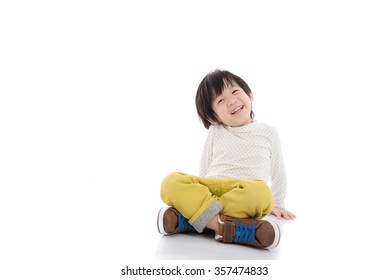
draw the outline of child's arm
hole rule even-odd
[[[273,194],[274,200],[275,205],[271,213],[278,218],[283,218],[287,220],[291,220],[297,217],[293,213],[285,209],[286,187],[287,184],[286,173],[283,160],[281,147],[280,140],[278,134],[276,130],[274,130],[273,139],[273,143],[271,159],[271,169],[270,176],[271,186]]]
[[[287,180],[282,153],[280,140],[278,134],[277,130],[274,128],[273,132],[271,152],[271,159],[270,176],[270,183],[273,194],[274,204],[276,207],[283,208],[285,207],[286,190]]]
[[[212,159],[212,152],[213,140],[214,130],[212,126],[210,126],[207,138],[205,142],[201,158],[200,163],[199,177],[205,177],[208,172],[209,166]]]

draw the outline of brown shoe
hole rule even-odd
[[[279,244],[280,238],[280,231],[279,227],[276,223],[272,221],[258,220],[251,218],[237,218],[221,215],[220,214],[218,218],[219,226],[219,234],[215,236],[216,240],[226,243],[236,243],[250,245],[257,247],[268,249],[275,248]]]
[[[157,224],[158,230],[161,234],[165,235],[169,235],[182,232],[196,232],[192,225],[189,224],[188,220],[184,217],[182,215],[178,210],[172,207],[164,207],[159,211],[158,216]]]

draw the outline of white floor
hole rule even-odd
[[[258,249],[254,247],[235,244],[226,244],[215,241],[212,234],[179,234],[168,236],[161,236],[156,251],[156,258],[162,260],[226,260],[230,259],[253,260],[275,260],[280,259],[284,241],[288,240],[283,235],[286,234],[285,230],[289,225],[285,226],[285,224],[290,222],[283,220],[278,220],[272,217],[268,217],[274,220],[277,220],[282,230],[282,239],[279,246],[271,250]]]
[[[388,242],[384,232],[388,230],[383,228],[377,231],[374,220],[376,217],[361,220],[357,217],[347,217],[340,215],[335,215],[330,218],[324,218],[317,212],[313,212],[309,216],[303,215],[292,221],[278,220],[274,217],[268,217],[277,221],[281,228],[281,241],[279,246],[271,250],[265,250],[243,245],[218,243],[211,235],[189,234],[180,234],[169,236],[160,236],[156,246],[155,257],[157,261],[180,260],[193,260],[203,265],[220,263],[219,260],[247,265],[261,265],[271,263],[272,271],[280,275],[273,279],[284,279],[293,275],[292,279],[302,278],[327,279],[335,275],[338,278],[346,278],[357,275],[365,277],[370,275],[377,280],[388,273],[383,271],[387,261],[382,255],[387,253]]]

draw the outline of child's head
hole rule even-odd
[[[254,117],[251,104],[253,97],[251,90],[246,82],[238,76],[228,71],[217,69],[207,74],[201,82],[198,88],[196,96],[196,106],[199,118],[207,130],[211,124],[221,124],[234,126],[238,126],[247,123],[247,117],[251,121]]]

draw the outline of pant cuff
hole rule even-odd
[[[199,217],[193,224],[192,226],[199,232],[203,232],[204,229],[211,219],[223,209],[224,207],[221,203],[215,200]]]

